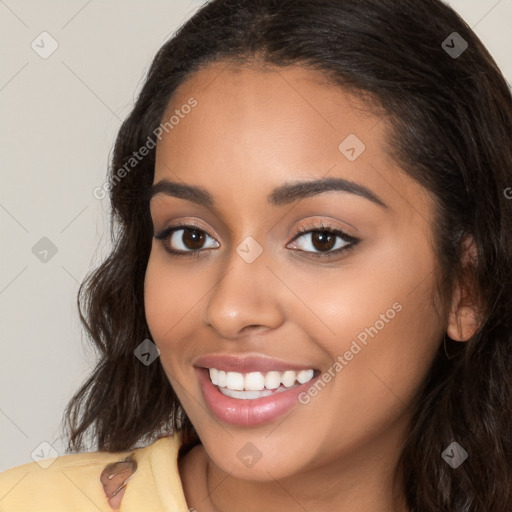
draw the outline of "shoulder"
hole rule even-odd
[[[107,483],[106,474],[119,463],[125,463],[118,466],[125,471],[127,461],[134,462],[130,467],[133,471],[123,501],[128,497],[131,484],[138,480],[136,486],[156,486],[154,475],[155,469],[165,471],[161,461],[166,460],[168,468],[172,468],[168,457],[176,458],[181,441],[180,435],[161,437],[149,445],[124,452],[88,452],[64,455],[51,459],[19,465],[0,473],[0,512],[35,512],[44,511],[61,512],[95,510],[111,512],[112,508],[107,498],[105,483]],[[168,478],[176,480],[176,474],[169,474]],[[136,495],[129,499],[135,503]]]

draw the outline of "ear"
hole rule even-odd
[[[479,326],[478,303],[478,295],[476,285],[471,279],[471,271],[463,273],[464,277],[463,282],[456,282],[452,297],[451,309],[446,330],[447,334],[452,340],[463,342],[469,340],[475,333]],[[462,258],[462,263],[465,271],[468,269],[471,263],[476,263],[477,259],[477,248],[472,236],[467,235],[460,241],[463,249]]]

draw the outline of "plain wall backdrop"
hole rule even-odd
[[[33,460],[42,449],[49,458],[47,442],[61,455],[66,454],[60,428],[64,406],[95,365],[95,353],[88,346],[79,321],[76,300],[79,285],[90,269],[98,265],[110,250],[108,197],[102,200],[94,198],[93,190],[104,183],[115,135],[122,121],[129,112],[155,53],[174,31],[200,7],[202,1],[180,0],[155,1],[55,0],[0,0],[0,138],[2,142],[0,157],[1,186],[0,191],[0,321],[1,335],[0,402],[0,471]],[[454,0],[447,2],[457,10],[487,46],[510,84],[512,79],[512,0]]]

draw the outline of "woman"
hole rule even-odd
[[[86,433],[93,435],[98,452],[66,454],[43,471],[34,463],[11,469],[2,475],[0,510],[231,511],[235,510],[468,511],[511,511],[512,393],[512,289],[512,99],[505,80],[479,39],[454,11],[439,0],[212,0],[201,9],[158,51],[137,102],[118,133],[108,187],[118,229],[112,255],[87,280],[80,293],[84,325],[102,355],[95,371],[71,401],[66,412],[70,452],[80,452]]]

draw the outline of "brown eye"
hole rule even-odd
[[[348,250],[354,247],[360,240],[354,237],[348,235],[339,229],[331,228],[322,225],[308,229],[303,227],[299,229],[299,235],[295,238],[294,245],[300,245],[295,241],[302,239],[306,241],[299,249],[304,252],[308,253],[312,256],[318,258],[327,258]]]
[[[192,250],[196,250],[200,249],[203,245],[205,241],[205,233],[200,230],[195,229],[186,228],[177,232],[182,231],[181,239],[181,243],[187,248]]]
[[[328,231],[319,231],[311,233],[312,237],[312,244],[314,248],[321,252],[327,251],[331,250],[334,246],[336,241],[336,236]]]
[[[210,239],[214,241],[214,245],[206,248],[214,248],[219,246],[216,241],[203,230],[195,226],[189,225],[182,225],[169,228],[155,235],[155,238],[162,241],[166,250],[174,255],[186,255],[198,253],[204,248],[206,242]]]

